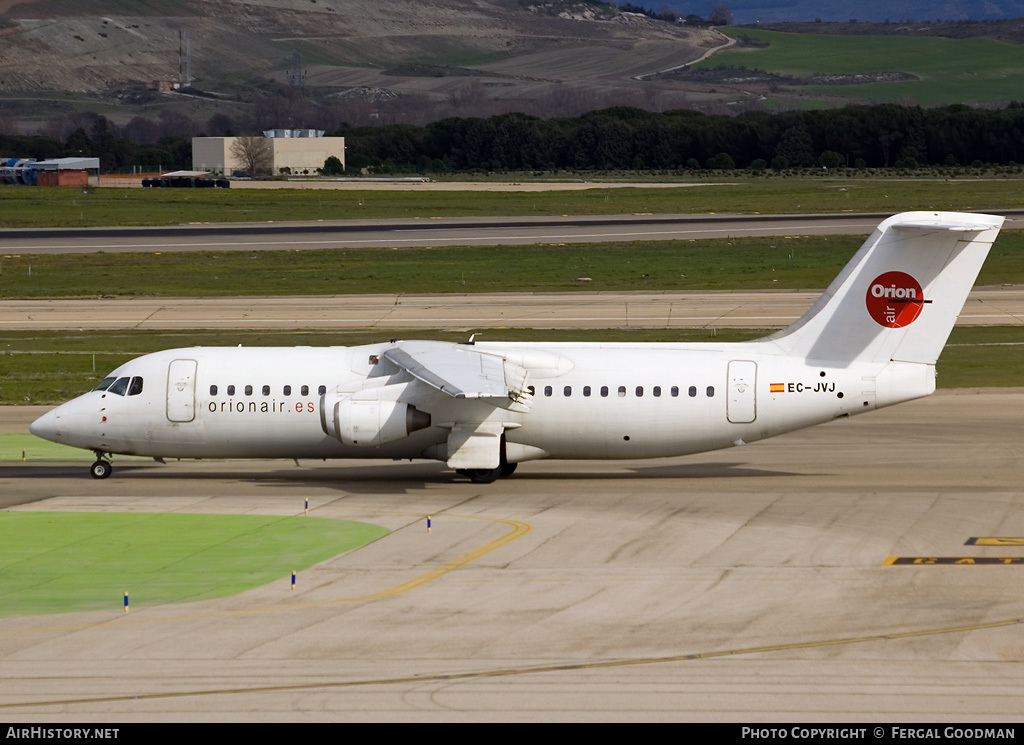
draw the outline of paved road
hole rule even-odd
[[[368,520],[393,529],[387,538],[302,573],[293,594],[286,579],[238,596],[182,606],[136,607],[125,617],[115,597],[107,612],[0,619],[0,719],[7,721],[241,720],[250,721],[464,720],[1010,721],[1023,719],[1021,565],[883,565],[888,557],[1022,557],[1024,546],[964,546],[969,537],[1024,537],[1024,391],[951,393],[745,447],[695,457],[647,462],[524,464],[513,478],[487,487],[455,482],[436,464],[178,463],[119,469],[107,482],[88,479],[85,464],[12,464],[0,467],[0,493],[30,509],[299,513],[307,496],[314,515]]]
[[[159,252],[213,250],[293,250],[347,247],[480,245],[497,245],[653,240],[703,239],[742,236],[831,235],[839,234],[868,235],[887,214],[831,216],[729,216],[660,215],[568,217],[562,218],[449,218],[434,220],[326,221],[313,223],[202,225],[166,228],[115,228],[0,231],[0,254],[56,254],[94,252]],[[1014,213],[1004,226],[1008,229],[1024,227],[1024,216]]]

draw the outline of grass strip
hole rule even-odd
[[[754,176],[738,171],[706,175],[719,183],[696,182],[696,186],[673,188],[600,188],[572,191],[509,192],[480,190],[446,191],[255,189],[156,189],[5,186],[0,192],[0,227],[63,227],[173,225],[203,223],[408,218],[577,215],[711,213],[772,214],[852,212],[899,212],[916,209],[983,211],[1024,205],[1024,180],[1007,177],[972,180],[968,178],[837,178],[765,175]]]
[[[285,595],[291,571],[300,571],[340,553],[362,546],[390,532],[385,528],[358,522],[295,516],[117,513],[0,512],[0,616],[96,610],[120,610],[126,590],[134,607],[197,601],[235,594],[276,580]]]

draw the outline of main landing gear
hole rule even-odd
[[[95,450],[97,459],[90,467],[90,472],[93,478],[98,479],[104,479],[109,477],[112,472],[112,466],[110,462],[104,459],[104,452]]]
[[[498,467],[493,469],[461,469],[456,471],[457,474],[465,476],[472,482],[481,484],[492,483],[499,478],[506,478],[512,475],[515,471],[518,463],[505,463]]]

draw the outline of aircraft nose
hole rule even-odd
[[[52,441],[56,441],[57,422],[56,409],[52,409],[41,416],[32,423],[29,428],[32,434],[41,438]]]

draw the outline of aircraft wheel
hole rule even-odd
[[[501,473],[501,467],[492,469],[465,469],[464,474],[474,483],[483,484],[492,483],[500,477]]]
[[[517,467],[518,463],[503,463],[499,468],[499,478],[507,478],[511,476],[515,471]]]
[[[93,478],[98,479],[104,479],[109,477],[112,472],[112,466],[107,460],[98,460],[90,467],[90,472]]]

